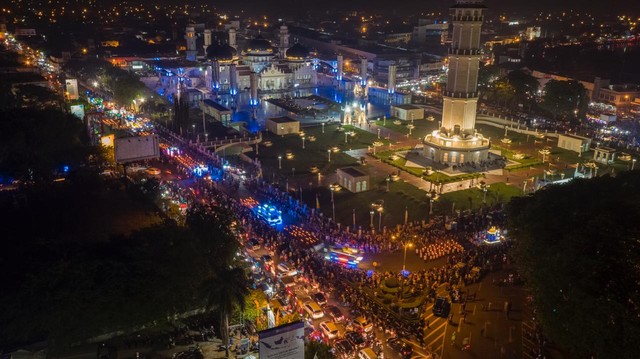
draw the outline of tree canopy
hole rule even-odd
[[[304,359],[313,359],[315,358],[320,359],[335,359],[331,346],[323,343],[312,340],[305,342],[305,352]]]
[[[571,119],[576,117],[583,117],[586,113],[588,107],[588,103],[586,90],[582,84],[574,80],[566,81],[551,80],[544,86],[544,92],[542,106],[554,119]]]
[[[640,347],[636,344],[640,334],[640,232],[640,171],[621,172],[616,178],[606,176],[589,180],[575,180],[568,184],[548,187],[530,196],[514,198],[508,206],[508,224],[510,236],[515,240],[514,257],[533,294],[540,321],[546,334],[581,358],[595,356],[599,358],[640,358]]]
[[[188,214],[190,226],[183,227],[171,222],[144,228],[129,235],[112,237],[106,240],[97,241],[90,238],[70,240],[59,228],[47,231],[20,231],[15,227],[0,240],[0,284],[4,293],[0,298],[0,323],[0,346],[46,338],[54,340],[58,347],[96,335],[121,330],[129,330],[153,323],[163,323],[176,314],[208,306],[217,310],[225,309],[247,294],[245,273],[234,260],[237,241],[228,228],[232,220],[225,211],[218,212],[216,208],[196,208]],[[30,217],[33,210],[29,207],[19,210],[21,217]],[[203,290],[209,282],[216,283],[217,292]],[[221,288],[229,289],[226,299],[220,295]]]
[[[82,122],[74,116],[55,109],[36,110],[32,109],[12,109],[0,112],[0,175],[8,176],[18,179],[33,181],[50,178],[55,170],[60,171],[65,166],[76,167],[87,159],[88,155],[98,150],[89,146]]]

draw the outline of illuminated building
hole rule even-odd
[[[440,128],[424,138],[424,156],[435,162],[449,165],[471,163],[477,163],[487,160],[490,141],[475,131],[475,123],[478,98],[477,85],[479,65],[481,54],[480,44],[481,28],[483,20],[483,12],[486,8],[481,0],[458,0],[451,9],[453,28],[452,43],[449,52],[449,70],[447,82],[443,95],[443,109],[442,122]]]

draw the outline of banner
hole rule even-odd
[[[297,359],[304,358],[304,322],[295,322],[262,331],[258,333],[259,339],[259,355],[260,359]]]

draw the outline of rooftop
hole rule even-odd
[[[343,172],[350,176],[355,177],[360,177],[367,176],[367,174],[358,169],[354,167],[345,167],[343,168],[339,168],[338,170]]]
[[[562,136],[576,139],[585,140],[591,140],[591,139],[586,137],[575,134],[566,133],[564,134],[559,134],[559,136]]]
[[[209,99],[206,99],[203,101],[205,105],[212,107],[217,110],[223,112],[230,112],[232,111],[228,108],[214,101]]]
[[[287,116],[282,116],[284,117],[278,117],[267,119],[270,121],[277,123],[287,123],[300,122],[296,120]]]
[[[393,107],[394,107],[406,110],[415,110],[420,109],[422,108],[414,105],[408,104],[400,104],[398,105],[393,105]]]

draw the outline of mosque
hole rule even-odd
[[[202,99],[220,94],[234,94],[248,90],[251,102],[257,102],[257,92],[277,92],[288,91],[296,88],[315,87],[318,81],[317,73],[308,49],[299,43],[290,46],[288,28],[282,24],[278,33],[279,43],[275,46],[268,40],[259,35],[246,41],[243,49],[238,45],[236,29],[231,28],[226,32],[217,32],[207,29],[203,31],[203,46],[199,49],[198,42],[202,43],[198,37],[194,27],[187,27],[185,36],[186,44],[186,66],[157,69],[159,80],[158,86],[162,87],[162,94],[172,99],[179,90],[189,89],[200,91]]]

